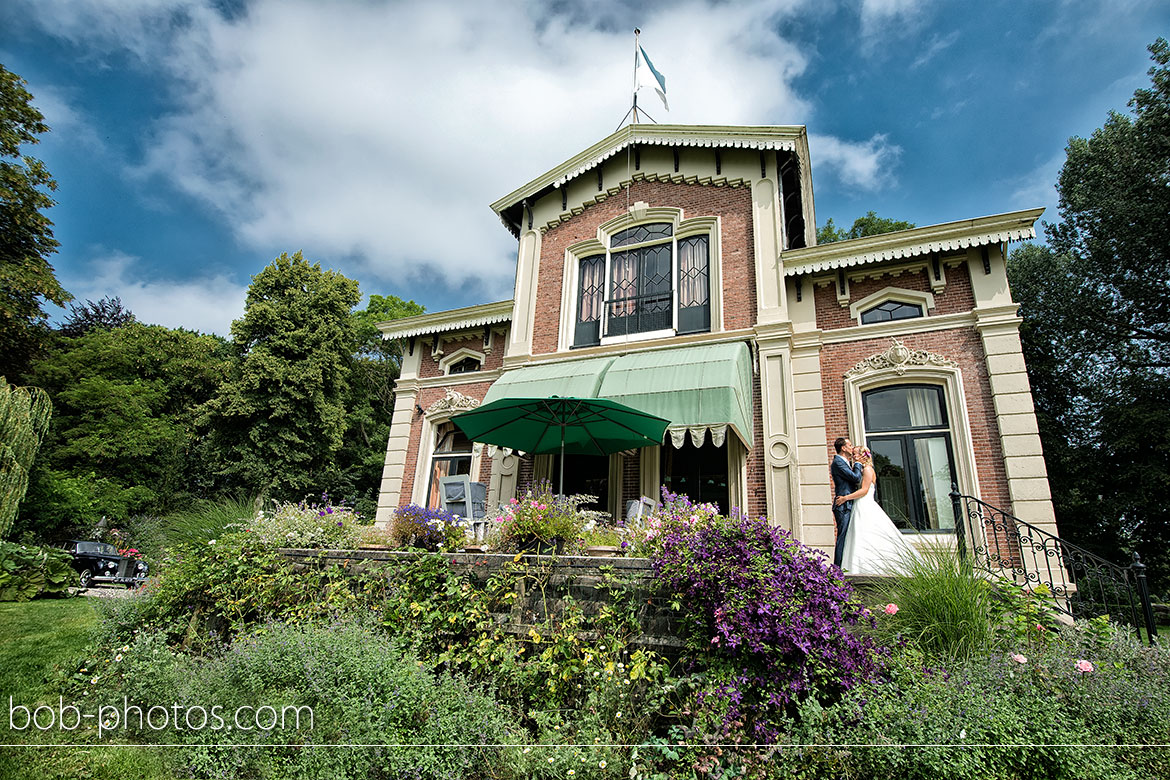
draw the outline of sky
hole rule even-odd
[[[498,0],[6,0],[0,4],[0,64],[23,77],[52,130],[27,151],[44,160],[60,186],[49,214],[62,247],[52,261],[59,279],[79,302],[115,295],[144,322],[228,335],[231,321],[241,316],[249,279],[282,252],[295,252],[358,280],[363,294],[398,295],[434,311],[511,298],[517,244],[488,205],[614,131],[629,107],[634,27],[656,68],[667,78],[668,113],[647,88],[639,101],[660,122],[706,124],[802,124],[808,126],[817,221],[847,226],[867,211],[924,225],[1042,206],[1045,221],[1057,221],[1055,183],[1070,136],[1087,136],[1148,81],[1148,43],[1170,31],[1170,3],[1134,0],[1086,1],[775,0],[654,2]]]

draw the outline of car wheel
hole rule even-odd
[[[92,579],[92,573],[90,569],[85,569],[80,572],[79,581],[80,587],[84,589],[90,586]]]

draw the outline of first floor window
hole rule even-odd
[[[587,495],[597,497],[594,502],[581,505],[584,509],[609,512],[609,456],[583,455],[565,454],[564,483],[560,492],[565,495]],[[555,485],[560,476],[560,454],[552,456],[552,473]]]
[[[729,511],[729,469],[727,444],[716,447],[708,440],[698,448],[688,439],[680,449],[666,444],[661,447],[661,482],[671,492],[685,495],[695,502],[716,504],[722,513]]]
[[[440,507],[440,478],[449,476],[470,475],[472,456],[472,443],[452,422],[444,422],[434,428],[435,445],[432,453],[429,475],[427,507]]]
[[[862,394],[867,444],[874,454],[874,466],[877,476],[877,500],[896,525],[905,530],[932,531],[950,531],[955,527],[949,495],[955,476],[952,434],[947,416],[943,387],[930,385],[900,385],[870,391]]]

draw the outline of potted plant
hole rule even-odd
[[[567,497],[554,494],[549,483],[543,481],[530,488],[522,499],[513,499],[502,507],[496,521],[494,533],[497,538],[492,546],[501,549],[514,549],[522,553],[549,555],[563,552],[567,541],[577,539],[583,524],[579,506],[591,499],[587,496],[577,496]]]
[[[600,523],[595,519],[590,519],[584,526],[581,542],[585,555],[592,557],[620,557],[623,553],[624,529],[618,528]]]

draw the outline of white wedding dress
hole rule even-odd
[[[864,496],[854,502],[841,567],[844,572],[856,575],[885,575],[896,574],[903,568],[902,564],[910,556],[915,554],[914,548],[907,542],[903,534],[891,520],[875,499],[876,487],[875,482]]]

